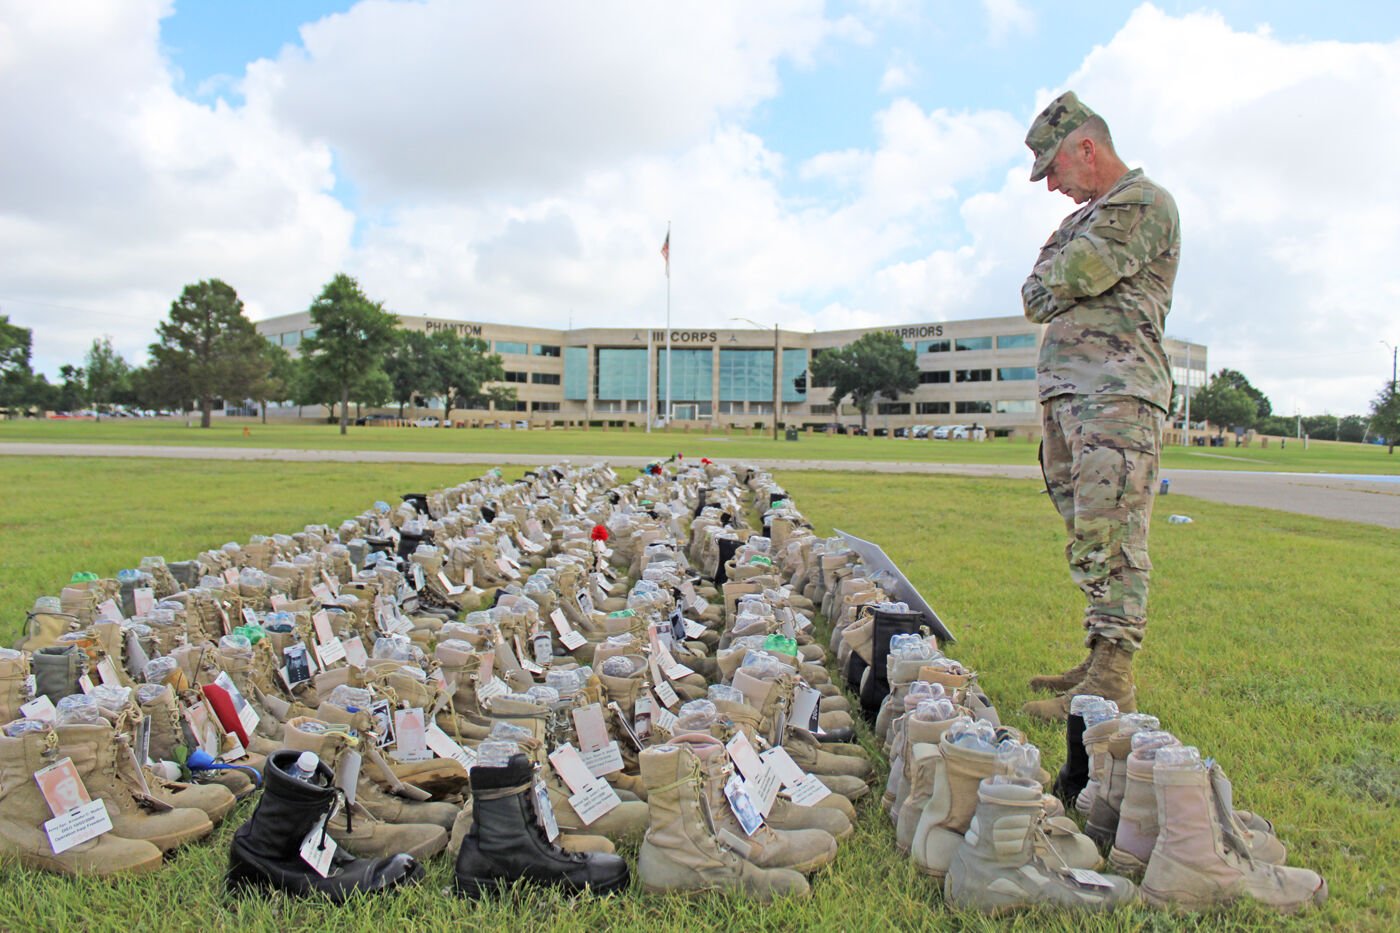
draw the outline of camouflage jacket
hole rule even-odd
[[[1180,231],[1176,205],[1170,194],[1135,169],[1127,173],[1103,196],[1069,215],[1042,248],[1034,270],[1021,287],[1025,314],[1031,321],[1048,325],[1041,344],[1038,366],[1039,397],[1042,401],[1064,394],[1132,396],[1166,410],[1170,407],[1173,377],[1162,341],[1180,255]]]

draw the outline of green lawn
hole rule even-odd
[[[767,430],[737,430],[731,433],[655,432],[649,436],[643,429],[502,431],[498,430],[354,427],[342,438],[334,425],[276,424],[263,425],[249,419],[216,422],[209,430],[186,427],[184,419],[120,420],[97,422],[65,421],[0,421],[0,442],[42,442],[312,449],[319,450],[385,450],[579,456],[652,456],[679,451],[691,457],[861,461],[906,461],[952,463],[1035,464],[1037,445],[1025,440],[993,440],[983,443],[804,434],[799,442],[774,441]],[[1267,448],[1167,448],[1163,458],[1163,468],[1399,474],[1400,460],[1375,445],[1312,442],[1307,450],[1296,440],[1281,450],[1274,442]]]
[[[421,887],[386,900],[355,902],[338,911],[312,901],[224,901],[220,885],[228,838],[248,809],[239,810],[208,842],[178,855],[156,876],[109,884],[1,869],[0,929],[447,929],[818,929],[822,930],[943,929],[1103,930],[1271,928],[1385,930],[1400,926],[1400,703],[1394,683],[1400,660],[1393,609],[1400,601],[1400,539],[1390,530],[1191,500],[1192,525],[1157,525],[1151,631],[1140,664],[1140,704],[1186,741],[1219,758],[1235,782],[1237,802],[1273,818],[1290,850],[1290,863],[1313,867],[1327,876],[1332,898],[1323,910],[1286,922],[1249,906],[1195,919],[1132,909],[1102,919],[1036,912],[992,921],[944,910],[937,889],[894,851],[892,829],[877,807],[867,804],[856,836],[843,846],[835,865],[815,878],[813,900],[761,909],[737,899],[653,897],[636,892],[604,901],[526,894],[506,902],[471,906],[443,896],[452,866],[439,858]],[[1062,734],[1033,724],[1018,713],[1030,674],[1071,664],[1080,656],[1079,599],[1063,568],[1060,520],[1033,481],[802,472],[778,477],[823,534],[835,526],[878,542],[901,565],[961,640],[950,652],[982,671],[982,682],[1010,724],[1027,729],[1053,771],[1063,759]],[[174,561],[225,541],[338,520],[397,493],[469,479],[478,469],[407,466],[0,458],[0,482],[13,493],[0,538],[0,610],[13,637],[33,596],[56,592],[73,570],[112,572],[156,552]]]

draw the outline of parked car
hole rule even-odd
[[[965,440],[971,438],[971,427],[967,425],[957,425],[952,427],[948,438]]]
[[[838,423],[828,423],[818,427],[817,430],[822,433],[833,434],[847,434],[847,429],[845,425]]]
[[[356,419],[355,424],[359,426],[371,425],[384,422],[389,422],[397,420],[396,416],[389,414],[371,414]]]
[[[411,423],[416,427],[438,428],[442,426],[442,420],[435,417],[423,417]]]
[[[947,439],[951,430],[958,426],[952,425],[939,425],[932,430],[929,436],[934,439]]]
[[[911,430],[911,437],[915,439],[926,439],[933,427],[929,425],[915,425]]]

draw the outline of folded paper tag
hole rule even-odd
[[[34,719],[53,723],[56,713],[55,706],[47,695],[40,695],[33,700],[21,706],[20,711],[23,718]]]
[[[330,834],[324,831],[325,824],[330,815],[328,810],[316,822],[304,838],[299,849],[301,858],[322,877],[328,876],[338,846]]]
[[[684,632],[687,638],[694,640],[699,638],[707,632],[706,627],[700,623],[686,618],[683,622]]]
[[[465,769],[470,770],[475,764],[476,756],[474,751],[459,745],[438,726],[434,723],[429,725],[425,733],[426,744],[435,754],[442,758],[458,761]]]
[[[593,703],[573,710],[572,715],[580,749],[585,752],[592,751],[603,747],[611,741],[601,704]]]
[[[752,836],[763,823],[763,819],[745,786],[746,782],[736,775],[731,775],[724,787],[724,792],[732,810],[746,835]]]
[[[346,659],[346,650],[343,643],[338,639],[333,637],[320,642],[316,646],[317,657],[323,669],[342,660]]]
[[[331,626],[328,613],[323,610],[318,610],[312,614],[312,621],[317,640],[323,643],[332,640],[334,636]]]
[[[239,722],[246,734],[251,735],[259,723],[260,717],[254,708],[242,695],[230,676],[225,672],[221,671],[213,683],[226,691],[235,709]]]
[[[657,728],[665,731],[673,735],[676,733],[676,724],[678,720],[677,715],[664,708],[659,708],[656,712],[654,719],[654,724]]]
[[[420,563],[411,563],[411,573],[412,585],[415,591],[421,592],[426,582],[423,567]]]
[[[418,707],[394,710],[394,722],[396,741],[396,748],[392,756],[401,762],[422,761],[432,757],[426,743],[426,732],[424,710]]]
[[[510,692],[508,685],[498,677],[493,676],[484,684],[479,683],[477,689],[477,696],[479,701],[485,702]]]
[[[467,589],[466,585],[453,585],[446,576],[445,572],[439,571],[437,574],[438,579],[447,592],[449,596],[454,596],[459,595]]]
[[[537,818],[541,827],[544,831],[548,841],[552,842],[559,836],[559,829],[546,786],[542,781],[536,780],[533,785],[533,792],[535,800]]]
[[[347,662],[358,668],[364,669],[368,663],[368,655],[360,637],[355,637],[342,642]]]
[[[119,622],[123,620],[123,615],[117,603],[113,599],[108,599],[101,603],[97,608],[97,616],[99,620],[115,621]]]
[[[114,827],[102,799],[90,801],[44,822],[44,828],[54,853],[59,854],[109,831]]]
[[[133,604],[136,615],[141,616],[148,615],[155,606],[154,590],[150,587],[141,587],[133,589]]]

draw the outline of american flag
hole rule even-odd
[[[669,245],[670,233],[668,229],[668,232],[661,248],[660,252],[666,264],[666,274],[669,278]]]

